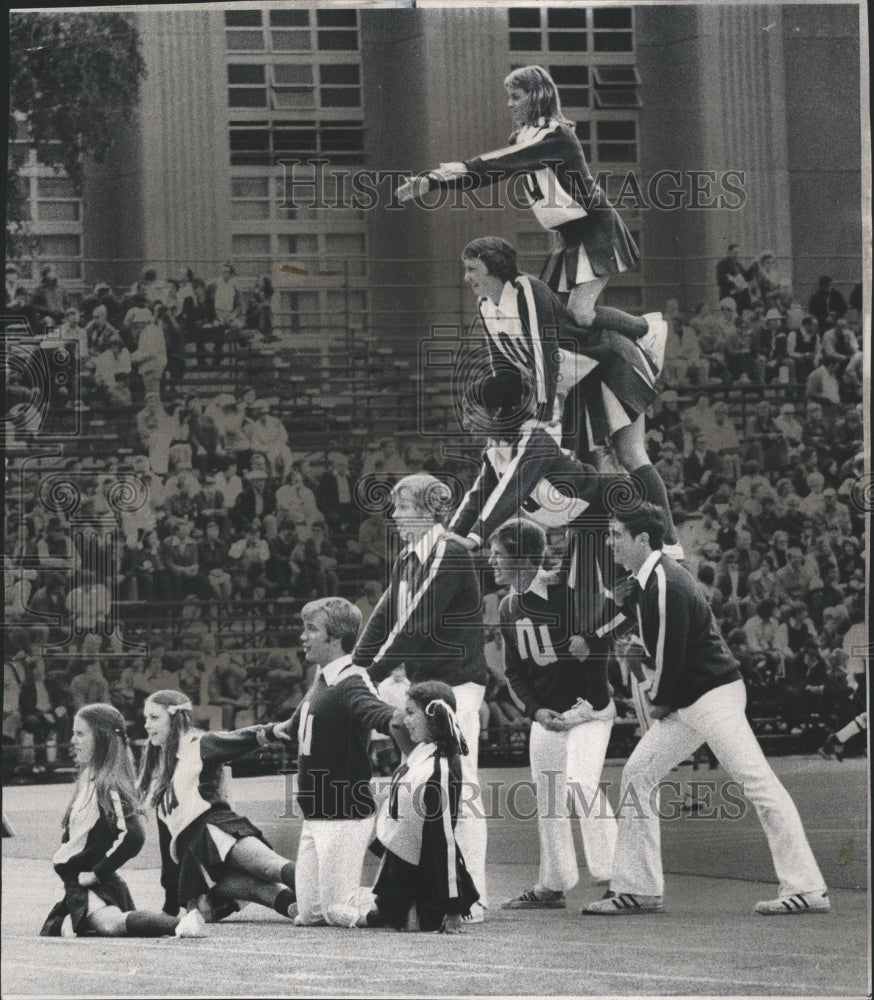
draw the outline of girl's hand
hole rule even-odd
[[[89,887],[97,884],[100,881],[93,871],[91,872],[81,872],[78,876],[78,884],[82,887]]]
[[[440,933],[457,934],[463,932],[463,920],[461,916],[457,914],[445,914],[441,927]]]
[[[473,539],[461,536],[456,533],[449,531],[444,531],[440,536],[440,540],[452,540],[454,541],[469,551],[474,551],[477,547],[477,542]]]
[[[430,172],[444,180],[452,180],[468,173],[468,169],[463,162],[450,162],[446,163],[441,163],[438,170]]]
[[[581,635],[575,635],[570,638],[568,648],[571,655],[576,659],[583,660],[587,658],[590,652],[590,648],[585,638]]]
[[[396,193],[398,199],[401,203],[405,203],[423,195],[429,190],[429,181],[427,176],[412,178],[400,185]]]

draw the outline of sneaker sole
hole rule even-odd
[[[808,907],[797,910],[787,910],[783,909],[777,910],[761,910],[756,908],[754,912],[758,915],[765,916],[789,916],[812,915],[825,915],[831,912],[831,908],[813,907]]]
[[[542,901],[514,903],[516,902],[502,904],[501,909],[506,910],[539,909],[567,909],[567,904],[565,899],[558,901]]]

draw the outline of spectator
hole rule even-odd
[[[35,763],[55,763],[58,742],[63,742],[68,726],[68,715],[64,696],[57,684],[47,679],[45,663],[41,656],[24,661],[26,666],[25,680],[21,686],[18,704],[21,728],[29,739],[22,738],[23,745],[36,744],[40,749],[40,757]]]
[[[777,593],[776,566],[772,553],[766,552],[762,555],[758,566],[748,574],[748,584],[751,600],[757,603],[763,600],[775,601]]]
[[[222,729],[230,730],[252,724],[255,715],[252,710],[253,698],[245,686],[247,675],[243,666],[238,660],[231,660],[221,664],[211,677],[209,683],[209,705],[219,706],[222,711]]]
[[[280,524],[278,533],[268,541],[269,555],[266,567],[266,575],[276,592],[281,595],[299,594],[305,588],[298,588],[297,584],[301,576],[302,568],[296,560],[295,553],[299,544],[299,540],[292,522],[287,520]],[[310,589],[307,583],[304,593],[308,594]]]
[[[273,487],[267,483],[267,473],[260,469],[253,469],[246,473],[244,488],[236,500],[230,515],[231,521],[237,531],[240,531],[255,518],[263,518],[276,513],[276,493]]]
[[[774,425],[782,436],[788,447],[789,454],[800,448],[803,434],[803,427],[797,418],[795,405],[791,402],[785,402],[781,404],[779,414],[774,420]]]
[[[66,609],[71,618],[73,629],[78,633],[104,631],[108,628],[111,607],[110,597],[107,588],[88,571],[80,571],[80,584],[69,591],[66,601]]]
[[[256,280],[249,295],[246,307],[245,322],[246,328],[258,332],[264,340],[268,342],[276,340],[273,329],[272,299],[274,294],[273,286],[269,276],[263,275]]]
[[[666,440],[661,446],[659,459],[654,466],[662,479],[672,504],[682,508],[685,504],[683,465],[677,454],[677,449],[672,441]]]
[[[77,712],[86,705],[98,702],[108,703],[112,700],[109,685],[103,673],[99,659],[95,658],[90,659],[79,674],[72,679],[70,689],[73,711]]]
[[[749,308],[750,298],[748,279],[750,269],[745,269],[739,259],[739,244],[730,244],[727,250],[726,257],[719,261],[716,267],[716,280],[719,297],[722,301],[728,297],[732,298],[738,311]]]
[[[834,326],[826,331],[822,336],[821,357],[823,362],[838,361],[838,373],[842,372],[851,358],[859,352],[859,346],[855,335],[844,318],[838,318]]]
[[[144,394],[159,394],[162,379],[167,363],[167,357],[165,337],[162,328],[155,324],[153,314],[148,308],[143,307],[130,310],[125,318],[125,326],[131,330],[135,350],[131,353],[131,360],[137,367],[137,372],[142,380]]]
[[[809,376],[806,383],[806,396],[808,400],[820,403],[824,407],[825,413],[830,413],[841,403],[840,386],[837,375],[840,363],[834,359],[826,361],[824,357],[822,362]]]
[[[230,546],[229,555],[231,562],[231,571],[236,592],[242,597],[248,598],[256,596],[256,590],[264,590],[268,582],[265,576],[266,565],[270,556],[269,544],[261,535],[261,521],[256,517],[251,519],[245,533]]]
[[[74,306],[68,306],[64,311],[62,324],[55,332],[54,339],[67,343],[75,343],[78,357],[81,363],[86,362],[92,354],[87,333],[80,323],[81,316],[79,310]]]
[[[205,536],[198,545],[198,556],[197,561],[200,577],[201,591],[205,597],[228,601],[232,593],[232,584],[229,569],[229,546],[220,536],[218,523],[214,520],[208,520],[205,525]]]
[[[107,326],[112,332],[107,335],[102,352],[98,354],[95,360],[95,379],[102,392],[102,396],[110,415],[116,417],[123,428],[126,436],[132,404],[130,388],[130,379],[132,368],[131,356],[118,333]]]
[[[95,285],[92,295],[85,298],[80,304],[81,314],[88,324],[97,317],[97,311],[101,308],[105,311],[104,316],[110,328],[117,331],[123,321],[124,315],[121,304],[113,294],[109,285],[103,281],[98,281]]]
[[[787,356],[794,362],[795,370],[795,377],[798,382],[803,383],[814,369],[817,357],[821,350],[815,319],[809,316],[804,316],[797,328],[789,331],[787,338]]]
[[[102,304],[95,307],[92,318],[85,327],[86,339],[89,354],[99,355],[108,349],[113,338],[120,338],[118,330],[108,322],[108,308]]]
[[[793,592],[799,593],[802,599],[806,601],[811,592],[822,588],[822,581],[804,563],[804,555],[800,548],[794,547],[788,550],[786,554],[786,564],[776,572],[778,600],[782,603],[791,597]]]
[[[214,365],[218,368],[221,358],[223,342],[235,339],[237,332],[243,328],[243,300],[235,279],[236,268],[227,260],[221,267],[221,274],[206,288],[206,311],[208,319],[218,324],[214,346]]]
[[[328,454],[328,467],[319,480],[317,494],[317,504],[335,537],[351,531],[357,520],[357,510],[354,503],[353,482],[350,473],[348,456],[335,451]]]
[[[64,312],[68,304],[68,297],[65,289],[58,279],[55,267],[51,264],[46,264],[40,268],[40,281],[32,297],[32,304],[39,319],[43,322],[47,319],[51,319],[54,323],[60,323],[64,317]]]
[[[362,627],[368,621],[380,599],[383,593],[383,587],[381,583],[375,580],[368,580],[363,585],[361,589],[361,593],[354,605],[361,611],[362,617]]]
[[[847,309],[846,303],[839,291],[832,286],[832,277],[825,275],[819,278],[817,291],[811,297],[808,304],[808,311],[818,322],[820,331],[825,331],[829,314],[833,314],[838,318],[843,317]]]
[[[264,399],[253,403],[254,420],[248,425],[248,435],[253,450],[263,452],[267,458],[271,475],[280,477],[291,468],[292,458],[288,443],[288,433],[280,419],[270,414],[269,404]]]
[[[310,527],[322,518],[313,491],[305,485],[301,468],[299,463],[292,463],[289,469],[284,483],[276,492],[276,512],[279,525],[288,520],[293,526],[306,525]]]
[[[764,399],[757,403],[755,413],[749,422],[745,436],[748,443],[746,454],[754,457],[765,474],[777,473],[787,467],[788,455],[786,443],[782,433],[775,421],[770,403]]]
[[[154,530],[145,530],[142,535],[142,539],[125,546],[122,558],[120,582],[121,581],[123,598],[128,601],[139,602],[149,602],[155,599],[166,599],[166,592],[164,587],[163,566],[157,535]]]
[[[736,318],[730,329],[726,323],[725,349],[725,359],[729,374],[733,381],[752,381],[755,374],[753,363],[753,328],[749,315],[745,313],[741,318]],[[727,318],[729,314],[726,308],[725,313]]]
[[[773,254],[769,251],[763,251],[751,267],[748,273],[751,296],[755,299],[761,300],[766,307],[773,305],[778,302],[783,288],[783,283]]]
[[[174,533],[167,537],[162,544],[161,553],[165,571],[169,599],[173,601],[183,600],[186,596],[196,594],[198,590],[198,579],[199,569],[197,544],[191,536],[192,524],[188,519],[177,519]]]

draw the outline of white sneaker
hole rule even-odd
[[[683,546],[678,542],[676,543],[665,543],[662,547],[662,553],[676,561],[684,561],[685,557]]]
[[[758,902],[755,907],[755,912],[761,915],[789,915],[817,913],[823,914],[830,912],[830,902],[827,890],[812,892],[804,892],[780,896],[774,899]]]
[[[485,922],[485,909],[483,905],[476,901],[471,907],[470,916],[464,918],[464,924],[480,924]]]
[[[334,904],[328,907],[326,914],[326,918],[329,925],[347,928],[352,928],[358,926],[359,912],[356,908],[348,905],[338,904]]]
[[[635,341],[650,360],[659,374],[663,367],[666,342],[668,331],[668,325],[660,312],[646,314],[642,317],[648,322],[648,332]]]
[[[579,697],[574,706],[561,714],[562,720],[576,724],[580,724],[595,721],[611,721],[615,716],[615,708],[612,698],[602,710],[595,710],[589,701]]]
[[[174,931],[175,936],[179,938],[201,938],[207,936],[206,926],[206,922],[203,916],[199,910],[195,908],[189,911],[181,918]]]

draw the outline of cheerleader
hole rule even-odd
[[[469,752],[457,720],[455,696],[450,686],[438,681],[427,681],[409,687],[404,714],[404,732],[392,727],[410,752],[392,777],[389,795],[377,817],[378,846],[384,851],[373,891],[376,905],[359,923],[371,927],[391,926],[399,929],[458,933],[479,896],[456,843],[454,833],[462,789],[460,755]]]
[[[53,907],[40,933],[44,936],[116,936],[155,937],[174,934],[178,922],[175,916],[136,909],[128,887],[116,870],[140,852],[144,839],[133,761],[127,742],[124,718],[112,705],[98,703],[85,706],[75,715],[70,748],[79,771],[74,793],[62,820],[62,843],[53,859],[55,869],[65,886],[65,898]]]
[[[569,294],[568,308],[578,323],[586,327],[614,330],[633,339],[663,333],[664,322],[658,313],[639,318],[613,308],[596,307],[596,301],[611,276],[631,269],[639,260],[639,251],[628,230],[592,176],[572,123],[562,114],[558,90],[550,75],[538,65],[516,68],[504,81],[514,130],[507,146],[462,162],[442,163],[438,169],[405,182],[397,191],[400,202],[409,201],[436,187],[474,188],[517,175],[525,175],[524,190],[528,203],[543,228],[555,233],[556,243],[540,276],[554,291]]]
[[[485,330],[491,371],[500,378],[521,377],[529,387],[519,399],[519,411],[547,425],[563,418],[566,443],[582,458],[609,440],[620,464],[639,482],[644,497],[662,509],[666,524],[666,553],[676,559],[684,558],[671,517],[668,494],[659,473],[651,463],[645,447],[645,410],[656,397],[656,380],[660,367],[638,345],[608,329],[594,334],[580,328],[559,299],[542,281],[519,272],[515,248],[500,237],[488,236],[472,240],[462,252],[465,279],[475,296]]]
[[[284,917],[295,917],[294,865],[273,851],[257,827],[232,811],[228,799],[223,765],[265,745],[269,739],[288,739],[283,725],[255,726],[231,732],[202,732],[192,727],[192,705],[187,696],[176,690],[159,690],[147,699],[144,709],[148,745],[142,759],[140,789],[157,812],[162,850],[162,883],[167,893],[166,911],[183,906],[189,911],[179,924],[183,931],[202,927],[205,915],[214,919],[227,914],[227,900],[252,901],[271,907]],[[218,915],[214,909],[217,901],[226,908]]]

